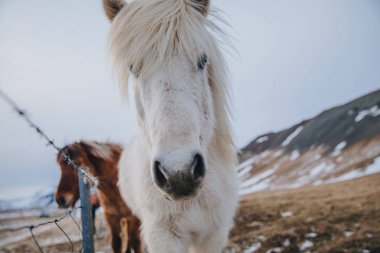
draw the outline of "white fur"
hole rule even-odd
[[[126,89],[130,66],[135,78],[134,91],[140,131],[123,153],[120,161],[119,184],[122,196],[133,211],[142,221],[142,229],[143,237],[150,253],[165,252],[169,253],[190,252],[205,252],[212,253],[221,252],[226,243],[238,202],[236,171],[234,169],[236,161],[236,153],[231,136],[228,117],[228,88],[224,61],[210,30],[218,31],[217,27],[194,8],[194,3],[190,0],[139,0],[128,4],[116,17],[112,25],[110,36],[111,55],[122,86]],[[168,200],[154,183],[151,170],[153,161],[159,159],[168,170],[182,170],[191,160],[195,152],[201,154],[205,159],[206,173],[203,183],[196,196],[187,200]],[[207,54],[210,63],[203,71],[197,70],[197,61],[202,54]]]

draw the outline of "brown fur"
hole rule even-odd
[[[123,0],[103,0],[103,6],[105,13],[109,20],[110,21],[112,22],[115,17],[126,4],[127,3]],[[202,14],[206,16],[208,14],[210,1],[208,0],[195,0],[193,1],[195,6]]]
[[[103,0],[103,7],[108,18],[111,22],[123,7],[126,3],[122,0]]]
[[[65,146],[57,156],[57,161],[60,167],[62,174],[55,198],[60,207],[65,207],[74,206],[79,197],[78,175],[62,158],[62,151],[68,155],[80,166],[87,167],[92,175],[99,179],[98,194],[100,203],[104,210],[104,215],[107,222],[111,236],[111,241],[113,252],[121,252],[122,245],[121,228],[121,219],[127,219],[128,223],[128,237],[126,253],[130,253],[132,249],[137,253],[142,252],[141,248],[140,233],[140,221],[131,212],[122,199],[117,185],[118,177],[118,163],[122,150],[121,146],[113,143],[102,143],[81,141]],[[65,203],[60,202],[59,199],[72,193],[72,200]]]
[[[208,14],[209,8],[210,0],[195,0],[194,2],[201,13],[206,16]]]
[[[124,251],[129,253],[131,251],[128,251],[129,244],[131,248],[136,248],[140,246],[136,244],[139,241],[134,238],[131,238],[131,235],[134,235],[139,234],[139,231],[135,229],[140,226],[140,222],[138,218],[134,216],[127,218],[122,218],[120,221],[121,232],[121,236],[123,239],[123,250]]]

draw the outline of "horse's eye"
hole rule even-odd
[[[129,64],[129,69],[132,74],[137,78],[138,77],[138,73],[135,71],[134,73],[133,64],[131,64],[130,66]]]
[[[197,64],[198,70],[199,71],[203,71],[205,68],[207,64],[208,60],[208,58],[206,54],[203,54],[199,59]]]

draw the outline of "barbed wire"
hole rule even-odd
[[[35,124],[27,114],[25,110],[21,109],[16,102],[0,89],[0,96],[19,116],[25,120],[32,129],[46,141],[46,145],[54,148],[57,152],[61,154],[62,159],[78,173],[82,173],[84,183],[91,187],[98,187],[99,184],[98,179],[90,174],[84,169],[79,166],[75,162],[63,149],[58,147],[55,143],[53,139],[48,136],[37,124]],[[81,209],[83,207],[79,207],[75,208],[67,209],[64,215],[61,216],[54,219],[31,225],[25,225],[17,227],[3,228],[0,229],[0,232],[13,232],[25,229],[28,229],[34,242],[38,248],[39,252],[43,253],[44,252],[33,231],[37,228],[45,225],[54,224],[64,235],[67,239],[71,246],[71,252],[74,252],[74,245],[68,234],[64,230],[58,223],[64,219],[69,216],[75,224],[80,232],[82,239],[82,243],[79,252],[82,252],[83,248],[83,231],[80,226],[77,222],[72,215],[73,210],[77,209]]]
[[[79,209],[82,207],[75,207],[67,210],[64,215],[61,216],[56,218],[53,220],[43,222],[33,225],[25,225],[16,227],[8,228],[0,228],[0,233],[7,232],[13,232],[24,229],[28,229],[32,228],[32,229],[45,225],[51,224],[55,222],[56,221],[60,221],[64,219],[67,215],[71,215],[72,212],[77,209]]]
[[[61,152],[63,160],[70,166],[78,172],[82,172],[86,180],[86,184],[87,182],[91,188],[97,187],[99,183],[97,178],[88,173],[75,163],[73,159],[69,155],[65,153],[65,151],[57,146],[52,138],[51,138],[36,124],[35,124],[27,114],[25,110],[21,109],[16,102],[0,89],[0,97],[7,103],[11,106],[13,110],[17,112],[17,114],[27,122],[29,126],[35,130],[37,134],[41,136],[46,142],[46,145],[54,148],[58,153]]]

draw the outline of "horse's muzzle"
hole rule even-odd
[[[61,196],[57,198],[56,201],[59,207],[62,208],[66,208],[67,205],[64,197]]]
[[[190,165],[180,170],[175,170],[166,168],[162,165],[160,161],[156,160],[153,165],[153,174],[154,180],[156,184],[166,197],[172,200],[184,200],[189,199],[193,197],[197,194],[199,188],[201,188],[202,183],[205,176],[206,169],[203,157],[199,154],[196,154],[193,159]]]
[[[55,198],[56,202],[57,203],[59,208],[65,208],[74,207],[76,201],[74,200],[72,195],[66,194],[57,194]]]

